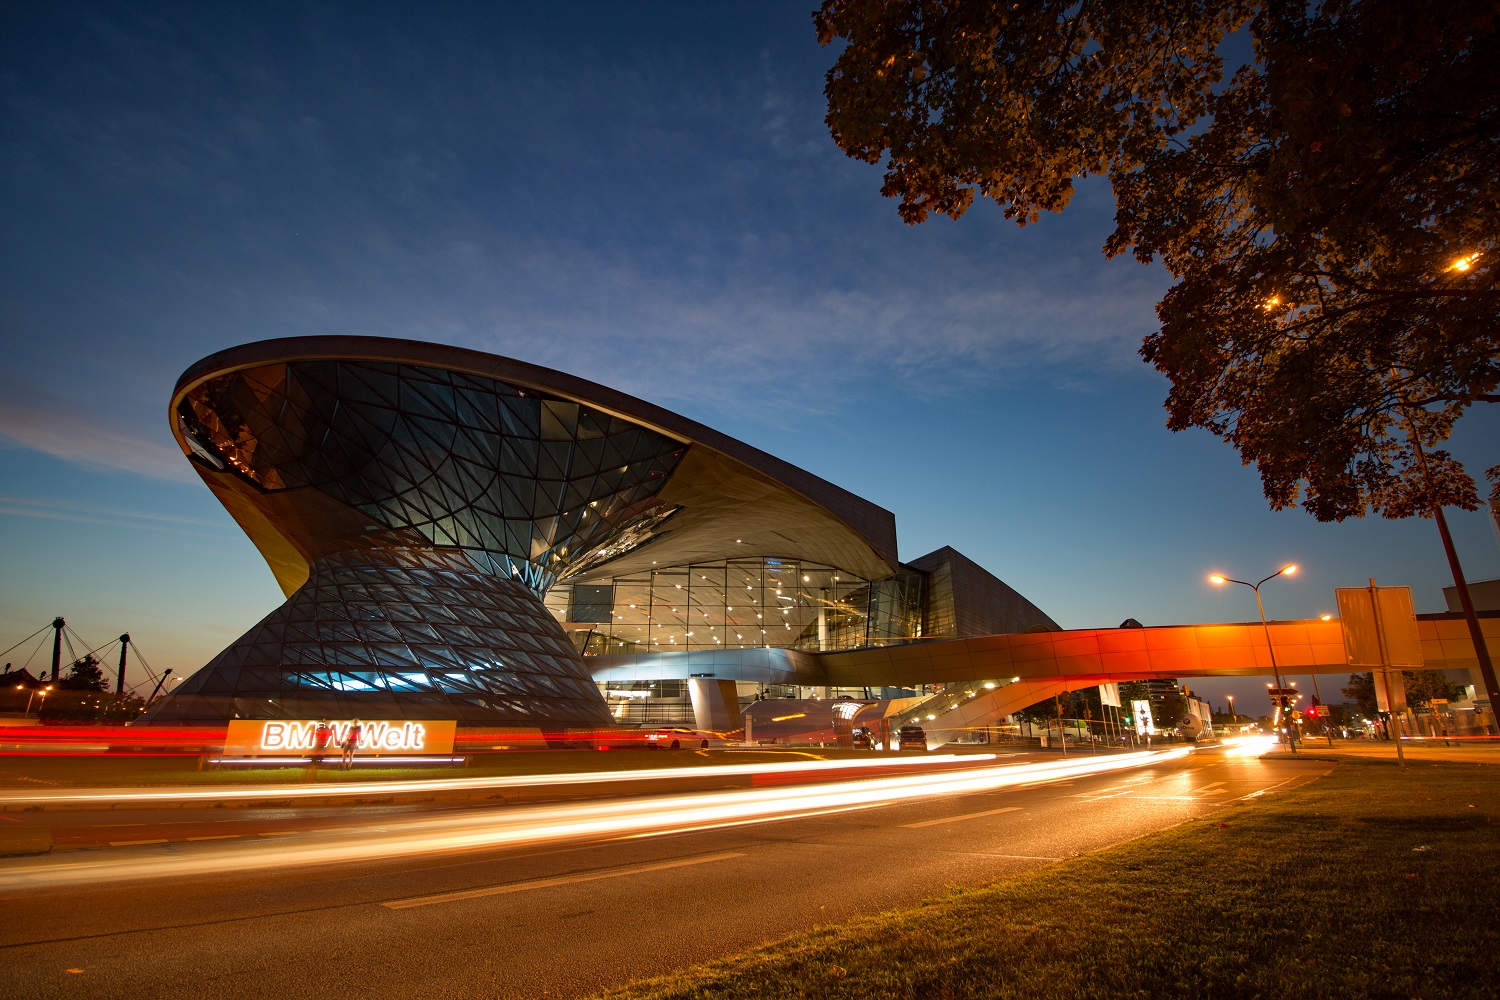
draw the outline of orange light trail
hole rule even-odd
[[[160,852],[118,851],[74,860],[67,855],[19,859],[0,869],[0,891],[108,881],[210,874],[498,849],[538,844],[629,838],[717,828],[1060,780],[1085,775],[1159,764],[1191,753],[1189,748],[1014,765],[998,765],[850,781],[520,807],[487,808],[458,815],[404,819],[381,818],[378,826],[351,828],[290,840],[205,844],[164,857]],[[618,775],[599,775],[597,780],[609,780]]]
[[[71,789],[49,789],[0,792],[0,810],[40,806],[142,807],[166,803],[234,802],[307,798],[362,797],[454,791],[492,790],[592,784],[608,782],[659,781],[698,777],[785,775],[815,779],[824,773],[853,772],[887,768],[910,769],[917,766],[970,766],[995,760],[994,754],[930,754],[919,758],[878,758],[867,760],[820,760],[570,773],[551,775],[519,775],[375,781],[334,785],[289,783],[195,787]]]

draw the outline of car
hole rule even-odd
[[[688,728],[676,727],[655,727],[645,731],[644,744],[647,749],[678,749],[686,747],[709,748],[711,740],[716,739],[712,735]]]
[[[874,749],[878,747],[878,737],[870,727],[856,727],[852,732],[852,744],[855,749]]]
[[[905,725],[900,728],[898,735],[899,751],[904,752],[926,752],[928,748],[925,731],[921,726],[913,725]]]

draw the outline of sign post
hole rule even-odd
[[[1340,588],[1336,590],[1346,654],[1350,666],[1370,668],[1375,677],[1377,699],[1388,713],[1400,767],[1406,767],[1401,741],[1400,717],[1406,709],[1404,686],[1398,674],[1393,684],[1390,669],[1420,669],[1425,665],[1410,589],[1405,587],[1378,587],[1372,577],[1367,588]]]

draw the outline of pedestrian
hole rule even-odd
[[[359,743],[362,733],[362,724],[356,717],[350,724],[343,745],[343,756],[341,766],[343,770],[351,770],[354,759],[354,755]]]
[[[321,763],[324,755],[330,746],[332,738],[332,730],[327,719],[321,719],[315,728],[314,741],[314,748],[312,756],[312,761],[314,765]]]

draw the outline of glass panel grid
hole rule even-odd
[[[587,654],[620,654],[667,651],[783,647],[812,650],[850,649],[908,641],[919,637],[921,614],[921,575],[911,571],[890,580],[871,582],[839,569],[792,559],[764,557],[656,568],[649,573],[611,578],[614,604],[606,619],[574,634]],[[567,619],[572,600],[565,586],[550,594],[547,606],[560,618]]]

